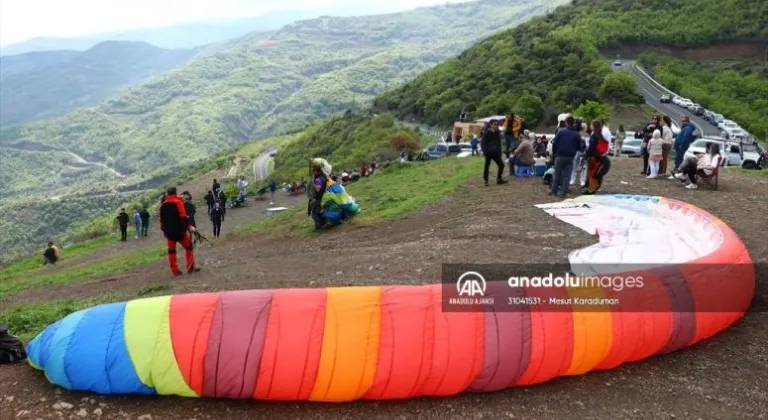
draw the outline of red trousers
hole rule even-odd
[[[177,242],[185,249],[185,254],[186,270],[189,271],[195,266],[195,257],[191,239],[189,233],[185,233],[183,238],[181,241],[169,240],[167,241],[168,257],[171,270],[174,274],[182,272],[179,269],[176,250]]]

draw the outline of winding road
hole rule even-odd
[[[255,180],[258,181],[265,180],[269,174],[269,170],[268,165],[271,158],[270,154],[276,150],[269,150],[256,157],[253,161],[253,175]]]
[[[631,75],[637,82],[640,94],[645,98],[647,104],[670,117],[675,123],[679,124],[683,116],[688,116],[696,127],[699,134],[708,137],[720,137],[721,130],[700,117],[695,115],[687,110],[671,103],[660,103],[660,97],[664,94],[673,94],[671,91],[659,86],[645,75],[641,71],[634,60],[622,60],[623,65],[619,70],[624,71]]]

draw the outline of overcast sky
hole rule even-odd
[[[7,45],[38,37],[75,37],[119,30],[170,25],[174,23],[250,17],[277,10],[308,10],[351,3],[353,0],[153,0],[0,0],[0,45]],[[370,4],[382,4],[397,10],[405,10],[421,6],[457,2],[454,0],[356,0]]]

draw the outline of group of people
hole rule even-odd
[[[548,146],[548,164],[553,168],[549,194],[564,198],[570,191],[580,174],[581,194],[594,194],[601,188],[604,177],[610,169],[611,163],[609,157],[612,139],[611,132],[604,120],[595,120],[589,125],[568,114],[560,123],[556,134]]]
[[[137,209],[134,210],[133,217],[133,222],[136,233],[135,239],[148,236],[149,229],[150,215],[146,208]],[[127,234],[130,218],[125,209],[126,208],[122,208],[116,218],[116,220],[119,226],[121,234],[121,241],[126,243],[128,234]]]
[[[696,128],[687,115],[682,118],[680,131],[675,137],[672,131],[672,121],[667,115],[663,116],[654,116],[651,121],[644,127],[642,148],[643,158],[643,169],[641,173],[651,179],[666,175],[669,164],[669,156],[672,149],[676,152],[674,164],[667,179],[677,179],[683,183],[687,177],[690,182],[685,188],[692,189],[698,189],[698,175],[711,176],[722,163],[719,143],[707,143],[705,152],[686,159],[684,154],[695,140]]]

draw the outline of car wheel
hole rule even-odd
[[[742,166],[744,169],[748,169],[752,170],[753,169],[757,169],[757,166],[755,162],[751,161],[745,161]]]

